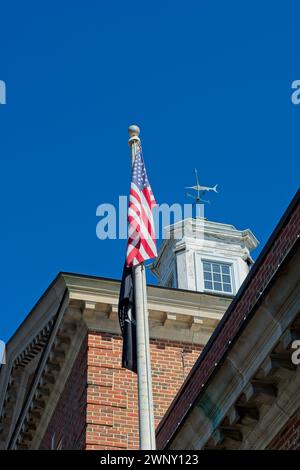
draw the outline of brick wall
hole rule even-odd
[[[88,360],[87,425],[86,443],[87,449],[131,449],[138,448],[138,434],[137,381],[136,375],[120,367],[122,346],[122,338],[117,336],[103,333],[89,333]],[[152,340],[150,345],[153,379],[153,389],[155,420],[156,425],[158,424],[199,354],[201,347],[169,341],[160,341]]]
[[[40,449],[49,449],[51,445],[51,438],[55,432],[57,442],[63,437],[63,448],[70,449],[131,449],[138,448],[138,435],[137,378],[135,374],[120,367],[121,363],[122,341],[120,336],[96,332],[90,332],[79,354],[41,444]],[[201,347],[185,343],[157,340],[151,340],[150,346],[153,377],[153,388],[155,415],[155,423],[158,424],[174,397],[201,351]]]
[[[83,342],[82,346],[66,384],[63,392],[60,398],[41,443],[40,449],[51,449],[52,440],[54,435],[54,442],[55,448],[61,440],[63,449],[76,449],[80,450],[85,448],[86,415],[87,399],[87,392],[86,388],[87,376],[87,362],[86,362],[88,342],[86,338]]]
[[[268,447],[268,449],[277,450],[300,450],[300,408],[288,421],[279,434],[276,436]]]

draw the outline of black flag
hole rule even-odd
[[[126,264],[124,266],[120,292],[118,310],[119,320],[123,338],[122,367],[123,367],[137,373],[137,360],[136,337],[136,317],[134,295],[134,290],[133,267],[127,267]]]

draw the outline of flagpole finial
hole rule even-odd
[[[140,135],[140,128],[136,125],[132,125],[130,126],[129,126],[128,130],[130,138],[129,139],[129,143],[130,147],[134,142],[140,142],[139,133]]]
[[[129,132],[130,137],[136,136],[138,137],[140,133],[140,128],[136,125],[132,124],[134,125],[129,126],[128,132]]]

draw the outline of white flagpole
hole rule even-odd
[[[139,441],[141,450],[156,450],[153,406],[151,365],[150,358],[149,325],[146,284],[145,267],[142,262],[134,268],[134,287],[135,297],[136,319],[137,355],[138,390],[139,424]],[[137,126],[133,125],[129,127],[129,143],[131,150],[132,165],[133,165],[138,145],[140,144],[139,134],[140,130]]]

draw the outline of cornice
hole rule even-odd
[[[161,288],[154,286],[148,286],[148,307],[151,338],[171,339],[177,341],[199,342],[199,344],[206,342],[233,298],[182,290]],[[68,288],[71,308],[77,311],[78,315],[82,314],[89,329],[108,332],[116,334],[120,334],[117,311],[120,283],[113,281],[107,281],[69,276],[65,276],[65,281]]]

